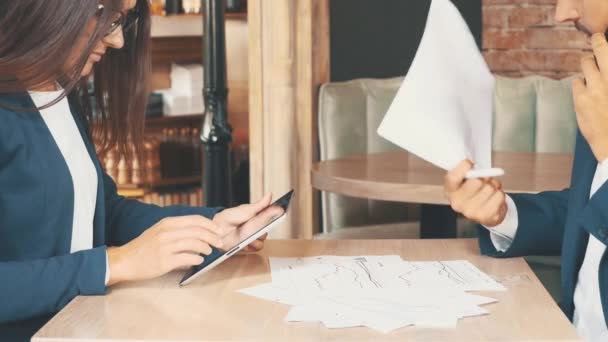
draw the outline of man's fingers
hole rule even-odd
[[[592,55],[586,55],[581,58],[581,67],[587,86],[592,87],[592,88],[596,86],[601,83],[602,79],[600,72],[596,64],[595,59]]]
[[[474,167],[472,162],[468,160],[465,160],[459,163],[457,167],[447,173],[445,177],[444,183],[444,187],[447,192],[453,192],[458,190],[461,186],[464,181],[466,173]]]
[[[477,195],[477,194],[482,188],[485,183],[479,179],[471,179],[464,182],[464,183],[457,191],[453,192],[450,198],[450,204],[453,210],[457,212],[462,213],[469,207],[468,202]]]
[[[482,211],[487,213],[492,216],[487,218],[492,218],[495,216],[499,216],[502,205],[505,203],[505,194],[500,191],[496,191],[492,196],[482,207]]]
[[[471,195],[475,195],[484,185],[486,183],[479,179],[469,179],[471,180],[467,180],[461,188],[462,192]]]
[[[599,70],[603,73],[608,73],[608,42],[606,40],[604,33],[597,33],[592,35],[591,40],[591,44],[594,52]],[[608,74],[604,75],[608,78]]]
[[[575,99],[584,93],[586,89],[584,79],[580,78],[578,78],[572,81],[572,88],[573,94]]]
[[[492,179],[489,179],[488,183],[492,185],[496,190],[502,190],[502,183],[498,180],[494,178],[490,178]]]
[[[475,216],[474,213],[477,213],[494,194],[496,191],[492,185],[486,183],[482,187],[472,198],[467,201],[466,207],[463,211],[463,214],[468,217]]]

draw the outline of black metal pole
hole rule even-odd
[[[204,26],[203,42],[204,70],[204,86],[205,114],[201,134],[201,140],[203,144],[203,178],[202,182],[205,202],[206,207],[228,207],[232,205],[232,197],[230,145],[232,141],[232,129],[227,120],[227,93],[225,26],[225,7],[224,0],[202,0],[204,4],[204,12],[203,16]]]

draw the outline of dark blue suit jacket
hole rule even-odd
[[[574,309],[573,297],[579,271],[582,266],[590,233],[604,244],[608,244],[608,182],[602,185],[590,200],[589,197],[591,186],[597,165],[597,161],[585,139],[579,133],[577,137],[575,156],[570,188],[562,191],[546,192],[535,195],[511,195],[517,207],[519,224],[516,235],[510,248],[504,253],[497,252],[493,245],[486,229],[480,229],[480,246],[483,254],[499,257],[509,257],[531,255],[562,255],[562,271],[561,280],[563,292],[561,308],[572,321]],[[604,318],[608,317],[608,263],[606,259],[607,253],[603,254],[599,270],[599,282]]]
[[[74,298],[79,295],[105,295],[106,246],[122,245],[130,241],[164,217],[197,214],[212,218],[217,210],[212,209],[177,206],[162,208],[119,197],[114,181],[104,173],[80,116],[74,115],[98,174],[97,204],[94,219],[94,234],[93,249],[70,254],[74,198],[72,179],[63,157],[39,112],[15,112],[0,108],[0,341],[27,341],[46,322]],[[9,95],[0,95],[0,103],[22,108],[35,108],[28,94]]]

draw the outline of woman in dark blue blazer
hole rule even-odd
[[[77,295],[105,295],[108,286],[121,282],[153,278],[175,269],[200,264],[204,255],[210,258],[236,243],[243,224],[270,203],[270,195],[256,203],[226,210],[177,206],[162,208],[119,197],[115,184],[102,170],[96,152],[116,147],[128,158],[131,145],[140,146],[148,87],[149,62],[148,49],[150,25],[148,0],[21,0],[0,2],[0,341],[26,341],[46,322]],[[86,90],[87,76],[94,73],[96,99],[92,102]],[[95,131],[90,131],[94,107],[99,114]],[[263,239],[252,243],[250,250],[260,250],[263,246]],[[93,147],[92,136],[100,143]]]

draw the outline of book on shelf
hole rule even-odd
[[[145,203],[161,206],[181,205],[192,206],[203,206],[203,191],[201,187],[194,188],[185,190],[171,190],[163,192],[149,192],[141,197],[141,201]]]

